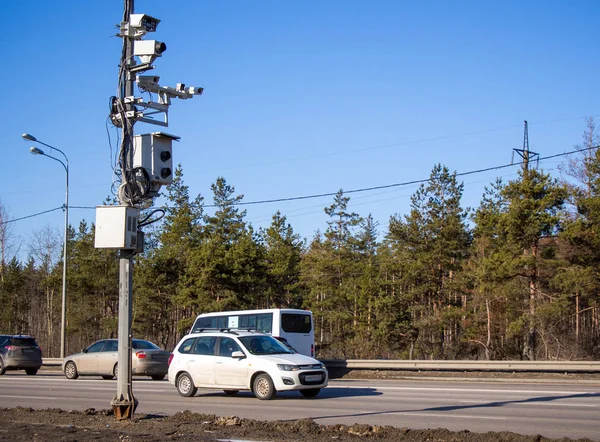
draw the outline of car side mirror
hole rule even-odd
[[[232,358],[236,358],[241,359],[246,357],[246,355],[241,351],[234,351],[231,356]]]
[[[81,350],[83,353],[87,353],[89,351],[87,350],[89,349],[85,348]]]

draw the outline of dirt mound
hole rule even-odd
[[[286,422],[280,421],[269,422],[244,419],[235,416],[221,417],[184,411],[171,416],[161,415],[136,415],[132,421],[116,421],[111,410],[66,411],[58,409],[36,410],[29,408],[0,409],[0,440],[21,441],[97,441],[101,440],[116,441],[214,441],[220,439],[240,439],[260,441],[333,441],[340,442],[370,440],[382,441],[441,442],[467,442],[496,441],[517,442],[568,441],[573,439],[549,439],[538,435],[524,436],[508,432],[479,434],[466,431],[454,432],[444,429],[420,430],[387,426],[354,425],[350,426],[340,425],[322,426],[309,419],[304,419]]]

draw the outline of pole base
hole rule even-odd
[[[131,399],[122,398],[118,399],[116,398],[111,401],[112,410],[113,410],[116,420],[132,419],[136,408],[138,404],[138,400],[131,395]]]

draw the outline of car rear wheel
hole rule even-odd
[[[38,371],[38,369],[36,368],[30,368],[25,370],[27,375],[36,375]]]
[[[316,397],[319,394],[320,390],[319,388],[314,388],[316,389],[312,389],[300,390],[301,394],[305,397],[310,398]]]
[[[3,360],[0,357],[0,375],[4,375],[6,370],[6,368],[5,368]]]
[[[273,382],[271,378],[268,374],[262,374],[258,375],[254,381],[253,387],[254,393],[257,398],[261,400],[267,400],[271,399],[276,396],[276,391]]]
[[[159,381],[164,379],[165,377],[165,375],[152,375],[151,378],[156,381]]]
[[[69,361],[65,366],[64,373],[66,378],[69,379],[77,379],[79,375],[78,376],[78,371],[76,365],[73,361]]]
[[[240,391],[236,390],[223,390],[226,395],[229,396],[235,396]]]
[[[191,377],[188,373],[185,372],[180,374],[177,378],[176,384],[177,390],[180,395],[184,397],[190,397],[196,394],[197,390]]]
[[[114,377],[111,375],[102,375],[102,378],[105,380],[112,380]]]
[[[115,365],[113,369],[113,376],[114,378],[118,378],[118,364],[115,364]]]

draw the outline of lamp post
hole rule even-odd
[[[66,193],[64,209],[65,214],[63,248],[63,267],[62,290],[61,332],[61,338],[60,357],[65,358],[65,349],[66,339],[65,335],[66,315],[66,295],[67,273],[67,258],[68,214],[69,204],[68,200],[69,194],[69,162],[67,156],[61,150],[36,139],[35,137],[26,133],[22,135],[23,139],[35,142],[57,151],[63,155],[65,162],[46,153],[40,149],[32,146],[29,151],[33,154],[45,156],[58,162],[64,167],[66,174]]]

